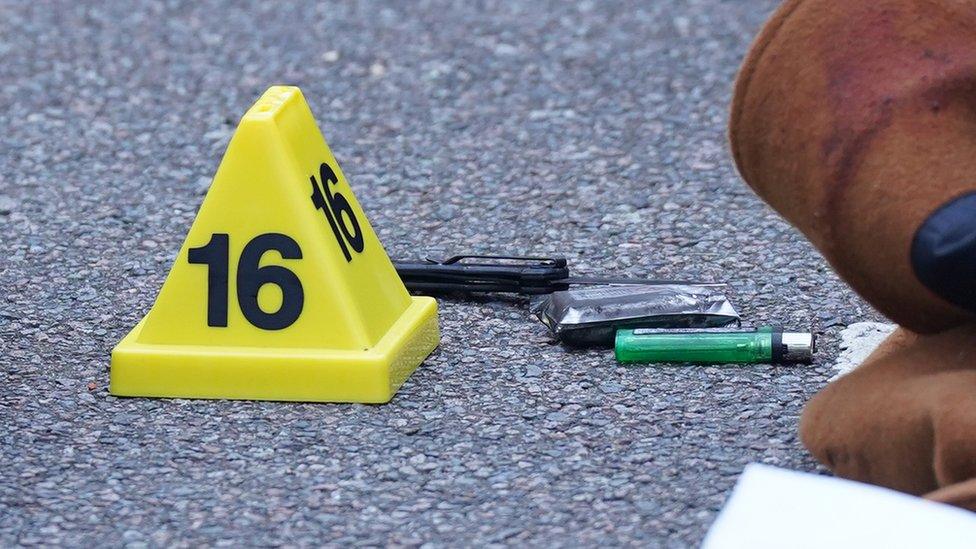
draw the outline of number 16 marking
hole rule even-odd
[[[364,238],[354,211],[346,198],[341,194],[332,192],[331,185],[335,185],[339,182],[336,174],[329,165],[323,162],[320,166],[320,177],[322,181],[320,186],[314,175],[310,177],[312,188],[311,200],[316,209],[322,210],[348,263],[352,258],[349,247],[358,253],[362,253],[364,248]]]

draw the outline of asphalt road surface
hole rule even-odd
[[[828,380],[842,325],[879,317],[839,281],[807,242],[752,194],[733,171],[724,136],[733,76],[748,44],[776,2],[701,0],[600,2],[360,2],[313,4],[189,2],[1,2],[0,16],[0,544],[149,545],[387,544],[445,546],[490,544],[692,546],[700,542],[745,464],[755,462],[819,472],[796,438],[802,403]],[[107,393],[110,349],[147,312],[182,242],[239,117],[268,85],[298,84],[391,257],[408,258],[456,252],[564,254],[580,273],[697,277],[731,282],[734,300],[749,323],[771,322],[821,333],[821,350],[813,366],[671,367],[623,368],[605,351],[571,351],[553,342],[520,299],[441,299],[442,344],[386,406],[114,398]]]

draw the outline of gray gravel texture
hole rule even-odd
[[[0,545],[319,545],[525,545],[693,546],[699,543],[745,464],[755,461],[806,471],[820,471],[798,443],[796,431],[801,405],[828,380],[843,324],[880,318],[837,279],[808,243],[753,195],[733,172],[724,136],[733,75],[748,45],[775,1],[390,2],[297,5],[269,2],[1,2],[0,10],[0,408]],[[453,251],[558,253],[570,256],[577,272],[710,278],[731,281],[736,302],[751,323],[772,322],[821,332],[822,349],[813,367],[620,367],[607,351],[573,351],[554,344],[520,299],[441,300],[442,344],[387,406],[118,399],[107,395],[109,351],[151,306],[240,115],[273,82],[300,85],[390,255],[408,258]]]

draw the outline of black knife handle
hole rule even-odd
[[[539,294],[567,288],[565,284],[554,284],[554,281],[566,279],[569,275],[566,258],[471,255],[458,255],[442,260],[427,259],[419,262],[403,261],[394,261],[394,265],[405,286],[411,290],[426,292],[505,292],[525,294]]]

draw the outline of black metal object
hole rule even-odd
[[[589,277],[572,277],[565,257],[534,257],[478,255],[458,255],[442,260],[426,259],[420,262],[394,261],[395,268],[408,290],[425,293],[468,292],[498,292],[531,295],[545,294],[567,289],[573,285],[621,285],[658,285],[673,284],[719,286],[724,285],[673,280]]]

